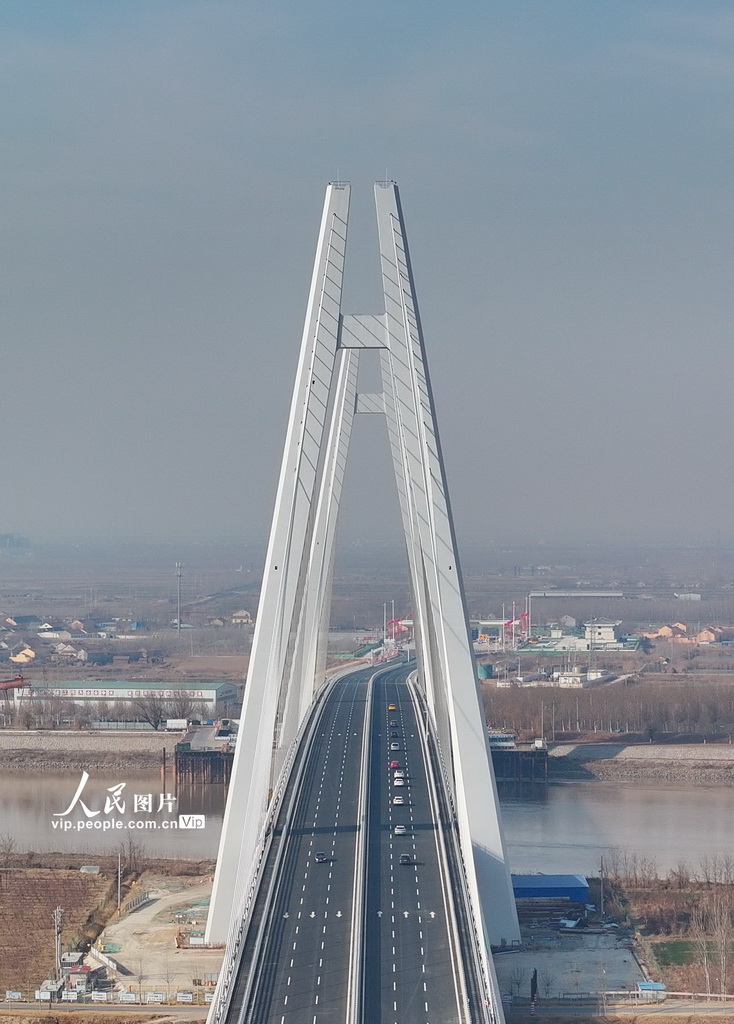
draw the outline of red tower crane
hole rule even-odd
[[[0,692],[3,693],[6,703],[9,703],[10,690],[18,689],[30,685],[29,680],[28,680],[20,674],[18,675],[6,680],[0,680]]]

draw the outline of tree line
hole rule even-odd
[[[701,858],[696,866],[681,860],[664,878],[660,878],[655,858],[620,849],[612,849],[601,858],[600,873],[608,894],[608,909],[632,918],[635,926],[648,935],[675,935],[687,940],[690,948],[690,963],[687,972],[687,983],[695,991],[724,994],[734,985],[734,855],[715,854]]]
[[[644,676],[584,689],[566,689],[544,686],[529,688],[518,687],[500,688],[488,686],[483,688],[485,714],[490,727],[554,740],[559,734],[632,733],[652,738],[660,734],[680,734],[725,735],[734,733],[734,686],[726,679],[660,679]]]

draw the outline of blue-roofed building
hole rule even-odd
[[[644,1001],[653,1002],[661,1001],[666,998],[667,990],[666,986],[662,982],[647,981],[637,982],[637,993],[639,998]]]
[[[512,880],[515,899],[560,899],[583,904],[589,903],[589,887],[586,877],[582,875],[520,875],[512,874]]]

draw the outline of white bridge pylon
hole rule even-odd
[[[395,182],[377,182],[375,190],[385,311],[374,315],[344,315],[341,308],[350,193],[347,183],[332,183],[327,187],[239,730],[221,838],[206,937],[209,942],[226,942],[254,877],[273,796],[314,694],[323,685],[337,519],[354,414],[382,414],[386,419],[409,563],[419,676],[433,720],[447,787],[455,810],[471,907],[488,943],[498,946],[520,938],[470,637],[456,545],[399,194]],[[358,369],[361,350],[379,350],[383,391],[376,394],[358,394]]]

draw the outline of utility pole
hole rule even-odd
[[[604,858],[602,854],[600,858],[600,914],[603,919],[604,913]]]
[[[117,885],[117,909],[119,913],[121,906],[121,852],[122,851],[118,850],[118,862]],[[164,759],[165,757],[165,747],[164,749]]]
[[[182,563],[176,562],[175,566],[176,570],[177,584],[177,633],[178,639],[180,639],[181,629],[181,589],[182,567]]]
[[[56,969],[55,980],[60,981],[62,976],[61,971],[61,934],[62,930],[61,921],[63,913],[62,907],[58,906],[52,913],[52,918],[54,926],[55,940],[55,959]]]

